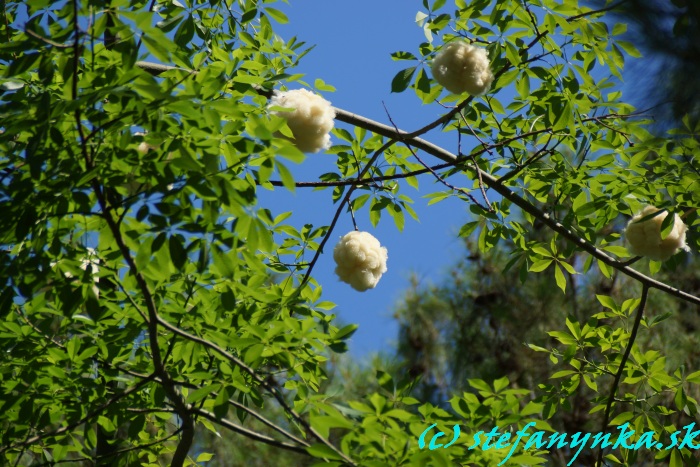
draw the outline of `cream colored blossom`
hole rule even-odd
[[[159,145],[152,145],[144,141],[137,146],[137,151],[143,154],[147,153],[151,150],[157,150],[159,147]]]
[[[144,141],[140,142],[138,146],[137,147],[137,151],[140,153],[145,154],[152,150],[156,150],[159,149],[160,145],[153,145],[148,143],[144,140]],[[132,135],[141,137],[145,137],[147,133],[141,132],[136,132]]]
[[[388,258],[387,248],[381,246],[377,239],[367,232],[351,231],[340,239],[334,249],[333,256],[337,266],[335,271],[341,281],[350,284],[356,291],[365,291],[376,286],[383,273],[387,271],[386,263]]]
[[[668,213],[665,211],[640,223],[639,220],[660,210],[653,206],[646,206],[643,210],[632,218],[627,225],[625,232],[626,239],[629,244],[629,251],[633,254],[639,256],[645,256],[658,261],[665,261],[681,249],[687,249],[686,242],[686,233],[687,227],[679,217],[674,214],[674,222],[671,230],[666,238],[661,239],[661,226]]]
[[[294,141],[298,149],[304,152],[316,153],[330,147],[330,133],[334,126],[335,112],[330,102],[306,89],[300,89],[283,92],[278,92],[270,99],[269,107],[276,106],[294,109],[293,111],[273,111],[272,114],[285,118],[290,129],[294,136]]]
[[[136,195],[143,191],[150,190],[153,186],[150,184],[144,184],[137,181],[133,171],[127,175],[127,182],[125,187],[128,198]],[[161,145],[159,144],[150,144],[143,140],[136,148],[139,153],[146,154],[151,151],[159,150]],[[173,158],[173,153],[169,152],[164,160],[171,161]],[[147,133],[137,132],[133,134],[136,136],[145,137]],[[167,188],[169,191],[173,189],[173,184],[169,184]]]
[[[494,78],[490,68],[489,58],[486,50],[461,41],[456,41],[446,44],[433,60],[432,67],[432,73],[435,80],[450,92],[456,94],[468,93],[474,95],[479,95],[488,91]]]

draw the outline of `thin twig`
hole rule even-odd
[[[623,371],[624,372],[625,366],[631,352],[644,312],[648,296],[649,288],[646,284],[643,284],[641,300],[628,342],[613,383],[608,399],[602,426],[600,431],[604,434],[607,429],[611,410],[614,398],[618,388]],[[597,466],[602,467],[603,447],[601,443],[598,453]]]
[[[151,1],[148,7],[148,11],[149,13],[152,12],[154,7],[156,3],[156,0],[151,0]],[[140,36],[135,49],[135,53],[138,54],[138,52],[142,43],[142,36]]]
[[[352,207],[352,202],[348,203],[348,207],[351,217],[353,225],[355,231],[359,231],[356,221],[353,208]]]
[[[290,440],[302,446],[307,447],[311,445],[304,440],[299,438],[257,412],[247,406],[232,399],[228,399],[228,403],[234,407],[245,412],[265,425],[281,434]],[[174,408],[130,408],[126,411],[137,413],[172,412],[176,413]],[[189,382],[173,380],[173,383],[178,386],[185,387],[195,390],[200,389],[200,385],[194,384]],[[149,377],[147,375],[131,372],[118,367],[114,367],[121,371],[142,379]],[[151,376],[150,379],[157,383],[162,383],[160,378]],[[211,394],[213,398],[218,396],[218,392],[214,390]]]
[[[43,433],[32,437],[22,442],[4,446],[0,446],[0,453],[22,446],[33,444],[43,439],[61,434],[83,424],[89,420],[97,416],[112,405],[130,394],[138,390],[143,386],[151,382],[154,378],[147,378],[137,383],[133,386],[112,397],[102,405],[91,411],[83,417],[76,421],[53,431]]]
[[[572,22],[585,17],[613,10],[624,4],[630,0],[622,0],[615,4],[602,8],[582,13],[566,18],[566,22]]]
[[[138,286],[144,297],[148,313],[148,335],[155,372],[163,381],[162,386],[166,395],[175,405],[178,411],[178,415],[182,421],[182,436],[171,461],[173,466],[182,467],[187,458],[187,454],[194,438],[194,424],[187,405],[181,395],[178,394],[162,361],[158,339],[158,315],[155,303],[149,287],[143,276],[137,267],[129,249],[125,244],[118,225],[114,220],[104,194],[96,177],[91,182],[97,199],[111,233],[120,251],[136,280]],[[72,97],[74,101],[78,100],[79,55],[80,51],[79,43],[80,37],[78,22],[79,11],[78,0],[73,0],[74,22],[74,62],[72,82]],[[93,168],[93,161],[87,150],[87,142],[83,129],[80,106],[76,106],[74,114],[79,136],[80,148],[87,172]]]
[[[597,259],[630,277],[651,288],[655,288],[690,303],[700,304],[700,298],[649,277],[613,258],[562,224],[510,189],[489,173],[483,172],[484,183],[499,194],[542,222],[550,228]],[[384,136],[394,139],[398,139],[402,137],[414,147],[420,149],[449,164],[456,165],[462,163],[461,158],[438,146],[419,138],[411,138],[410,134],[399,129],[397,135],[397,130],[389,126],[336,108],[336,118]],[[551,132],[550,128],[533,131],[499,141],[491,146],[492,148],[506,145],[513,141],[546,132]],[[581,122],[594,121],[599,118],[631,118],[641,115],[637,113],[624,115],[612,113],[604,116],[584,118]],[[475,170],[470,165],[464,165],[465,170]],[[476,156],[486,151],[482,149],[473,153]]]
[[[101,460],[137,450],[142,450],[149,447],[161,444],[178,435],[179,435],[182,429],[178,428],[172,433],[167,436],[157,439],[151,442],[117,450],[105,455],[93,457],[88,457],[69,459],[58,461],[52,461],[37,465],[37,467],[51,466],[64,463],[74,463],[84,461],[92,461]]]
[[[525,9],[529,16],[535,32],[536,36],[540,36],[541,34],[539,30],[537,21],[535,16],[532,12],[529,6],[528,0],[523,0],[523,4]]]
[[[41,41],[54,47],[64,49],[68,49],[74,47],[74,45],[68,44],[62,44],[54,41],[50,39],[46,38],[31,30],[25,27],[25,33]]]
[[[256,383],[271,394],[288,414],[311,434],[341,457],[344,461],[353,466],[358,465],[320,434],[302,417],[289,405],[280,392],[278,388],[267,380],[262,378],[254,369],[250,367],[244,362],[226,350],[211,342],[205,339],[187,332],[173,325],[157,316],[159,324],[170,331],[192,341],[200,344],[214,351],[242,370],[249,374]]]
[[[369,186],[380,190],[382,187],[376,184],[377,182],[403,179],[427,173],[431,170],[437,170],[453,166],[456,164],[438,164],[427,169],[423,169],[378,177],[373,177],[361,179],[353,179],[330,181],[304,182],[295,182],[295,187],[300,188],[330,187],[343,186]],[[271,180],[266,183],[276,187],[284,187],[283,181],[277,180]]]
[[[351,185],[339,205],[336,211],[329,227],[313,257],[303,278],[294,295],[298,295],[305,286],[310,278],[311,273],[322,252],[324,247],[328,240],[339,218],[346,203],[349,203],[350,198],[357,186],[358,185]],[[375,151],[367,164],[358,175],[358,180],[366,175],[381,154],[394,144],[398,140],[391,139]]]
[[[195,408],[193,412],[202,417],[210,421],[218,424],[232,431],[243,435],[251,439],[276,447],[302,454],[309,455],[306,449],[302,447],[282,441],[280,441],[265,435],[246,428],[224,418],[219,418],[209,411]]]
[[[553,148],[549,149],[548,146],[554,136],[551,132],[547,141],[542,148],[537,151],[529,157],[526,161],[521,164],[518,164],[515,169],[508,172],[499,178],[498,177],[499,182],[503,183],[508,180],[519,174],[523,170],[532,164],[540,160],[546,156],[552,153],[561,142],[561,140],[557,140],[557,141]]]
[[[596,120],[596,124],[597,123],[612,131],[621,135],[626,140],[628,145],[632,148],[634,146],[634,142],[631,141],[629,137],[628,133],[626,133],[621,130],[612,127],[607,124],[603,121],[600,121]]]
[[[481,173],[482,172],[473,153],[470,153],[470,158],[472,162],[477,175],[478,183],[480,189],[483,197],[488,207],[488,212],[493,212],[493,209],[489,201],[485,190]],[[460,110],[459,114],[462,120],[475,138],[482,144],[483,148],[487,150],[492,155],[492,151],[489,149],[489,145],[481,139],[478,135],[473,129],[466,119],[463,113]]]
[[[441,183],[452,190],[464,194],[473,203],[478,206],[483,210],[487,211],[487,208],[482,205],[468,192],[462,188],[456,187],[448,182],[439,174],[433,170],[421,159],[410,145],[404,140],[403,136],[399,136],[400,141],[405,145],[416,159]],[[384,102],[382,102],[387,116],[398,134],[400,133]]]

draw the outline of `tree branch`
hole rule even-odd
[[[144,298],[149,317],[147,321],[149,340],[155,371],[162,381],[162,386],[167,396],[174,404],[182,421],[182,437],[173,456],[172,465],[176,467],[182,467],[194,438],[194,424],[187,405],[184,400],[174,387],[161,358],[160,349],[158,341],[158,325],[159,319],[154,299],[145,279],[137,267],[128,247],[125,243],[118,225],[113,218],[105,196],[97,179],[95,177],[91,183],[104,217],[118,247],[136,281],[139,288]],[[72,0],[74,15],[74,45],[72,94],[73,100],[78,100],[78,82],[80,49],[79,42],[80,37],[77,18],[79,13],[78,0]],[[80,147],[87,170],[93,169],[93,162],[87,150],[87,141],[83,131],[80,106],[76,106],[74,113],[80,139]]]
[[[253,380],[261,387],[268,391],[278,402],[286,412],[290,415],[311,434],[341,457],[350,465],[357,466],[357,464],[348,457],[340,450],[321,435],[302,417],[288,404],[276,386],[259,376],[255,370],[250,367],[244,362],[224,349],[213,343],[205,339],[187,332],[173,325],[157,316],[159,324],[170,331],[192,341],[200,344],[212,350],[250,375]],[[191,410],[195,411],[198,409],[192,408]]]
[[[130,447],[114,451],[106,455],[102,456],[77,458],[75,459],[67,459],[59,461],[52,461],[40,464],[36,467],[52,466],[63,463],[92,462],[105,459],[129,452],[140,450],[163,443],[176,436],[183,430],[179,428],[167,436],[155,440],[151,442]]]
[[[193,70],[188,70],[179,67],[159,64],[151,62],[143,61],[137,61],[135,64],[136,66],[153,75],[157,76],[165,72],[174,70],[183,71],[187,72],[191,74],[196,74],[197,72]]]
[[[660,290],[689,302],[700,305],[700,298],[692,295],[649,277],[613,258],[566,227],[513,191],[489,173],[482,172],[482,177],[485,184],[505,198],[545,224],[551,229],[604,263],[647,286]],[[348,112],[336,109],[338,119],[391,138],[403,138],[413,146],[422,150],[450,164],[456,165],[462,161],[455,155],[446,150],[420,138],[412,138],[411,134],[401,130],[397,131],[388,126]],[[549,128],[530,132],[502,140],[489,146],[493,148],[506,145],[510,142],[529,136],[552,131]],[[601,118],[630,118],[637,115],[621,115],[612,113],[601,117],[591,117],[580,120],[584,122],[595,121]],[[469,165],[464,165],[465,170],[475,170]],[[473,154],[478,155],[486,151],[482,149]]]
[[[643,285],[641,300],[630,336],[623,356],[621,361],[609,394],[601,431],[603,434],[607,429],[612,405],[623,373],[637,334],[641,320],[643,316],[647,300],[649,289],[648,285]],[[602,467],[603,446],[601,445],[598,452],[597,466]]]
[[[79,426],[91,419],[100,414],[109,407],[121,399],[138,390],[143,386],[153,381],[153,376],[140,381],[130,388],[116,395],[111,398],[101,406],[91,411],[85,416],[74,422],[50,432],[45,432],[41,434],[28,438],[24,441],[4,446],[0,446],[0,453],[19,447],[30,445],[46,438],[62,434]]]
[[[352,184],[340,203],[336,211],[329,227],[313,257],[300,284],[297,288],[295,294],[298,295],[309,279],[312,271],[326,244],[341,214],[345,204],[349,203],[350,198],[357,186]],[[391,139],[374,152],[374,153],[365,167],[358,175],[358,180],[365,176],[379,156],[390,147],[398,141],[395,139]]]
[[[280,441],[265,435],[246,428],[224,418],[217,418],[212,412],[197,408],[191,410],[196,414],[208,420],[232,431],[243,435],[253,440],[262,442],[269,445],[302,454],[309,455],[309,454],[304,447]]]
[[[585,17],[613,10],[626,3],[629,0],[621,0],[620,2],[610,5],[610,6],[582,13],[566,18],[566,22],[572,22]]]
[[[441,183],[452,190],[467,196],[469,200],[480,208],[485,211],[492,211],[490,204],[488,209],[477,201],[472,194],[468,192],[464,189],[456,187],[448,182],[440,175],[433,170],[421,159],[410,145],[406,142],[402,136],[400,136],[400,140],[418,161],[426,169]],[[383,103],[387,116],[394,127],[395,130],[398,134],[398,128],[394,122],[386,107]],[[484,194],[487,204],[488,200]],[[480,172],[477,166],[476,171]]]

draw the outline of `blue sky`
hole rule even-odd
[[[289,24],[275,27],[275,31],[286,40],[293,36],[316,46],[303,60],[295,72],[305,73],[305,81],[312,84],[317,77],[336,87],[336,92],[323,94],[335,106],[389,124],[382,102],[386,105],[397,125],[406,130],[414,130],[437,118],[444,110],[436,105],[424,106],[410,89],[401,94],[390,94],[390,83],[395,74],[409,65],[391,60],[390,53],[401,50],[414,52],[425,37],[414,21],[417,11],[422,8],[421,3],[395,0],[341,2],[322,0],[306,0],[273,5],[289,16]],[[398,327],[391,315],[395,305],[409,285],[409,277],[414,273],[422,283],[437,282],[446,270],[463,251],[462,241],[456,236],[460,226],[469,220],[468,205],[456,199],[448,199],[428,207],[427,200],[420,198],[426,193],[444,190],[429,174],[420,178],[420,192],[408,187],[402,192],[414,199],[420,223],[406,215],[405,229],[400,233],[389,216],[385,214],[376,229],[372,227],[366,209],[356,215],[359,229],[371,232],[389,251],[388,271],[375,289],[362,293],[354,291],[349,285],[339,282],[333,271],[335,266],[332,256],[332,249],[339,237],[354,229],[349,214],[342,216],[314,271],[314,277],[323,285],[323,299],[335,302],[338,306],[334,311],[343,322],[359,324],[359,328],[350,342],[350,354],[356,357],[363,357],[374,351],[390,350],[396,340]],[[317,191],[297,189],[295,196],[281,188],[273,192],[259,191],[261,205],[270,207],[274,213],[294,211],[291,222],[299,226],[310,221],[316,226],[329,224],[337,207],[331,203],[331,190]],[[315,181],[320,174],[335,170],[335,156],[327,154],[310,154],[303,164],[294,168],[293,173],[297,181]],[[435,130],[426,138],[456,152],[456,141]]]
[[[390,93],[390,82],[398,71],[416,63],[392,61],[390,54],[397,51],[409,51],[418,56],[417,47],[426,40],[422,30],[415,22],[416,12],[426,10],[420,0],[358,0],[351,2],[320,0],[298,0],[289,4],[275,3],[274,7],[283,11],[291,21],[285,25],[276,25],[275,30],[285,40],[294,37],[316,46],[293,72],[305,73],[305,81],[312,84],[317,77],[335,87],[337,92],[323,94],[335,106],[390,125],[383,106],[387,106],[396,124],[404,130],[412,131],[434,120],[446,110],[436,104],[423,105],[410,89],[400,94]],[[421,284],[439,283],[449,269],[464,252],[463,241],[456,236],[459,228],[470,220],[469,205],[456,198],[450,198],[431,206],[422,198],[425,194],[446,189],[427,174],[420,177],[420,192],[404,186],[401,191],[415,200],[414,208],[421,221],[416,223],[408,215],[404,231],[399,233],[390,217],[385,215],[376,229],[371,226],[366,209],[356,216],[360,230],[370,231],[389,251],[388,272],[383,276],[376,289],[361,293],[338,281],[333,271],[332,249],[339,237],[353,229],[349,214],[342,216],[314,271],[314,276],[323,286],[323,299],[335,302],[338,306],[334,311],[342,321],[360,325],[350,344],[350,355],[360,358],[376,351],[391,351],[396,342],[398,327],[391,314],[410,284],[410,275],[415,274]],[[261,204],[272,208],[273,212],[294,211],[292,222],[299,226],[310,221],[316,226],[329,224],[336,209],[331,200],[331,191],[305,191],[299,188],[293,197],[284,189],[273,192],[259,191]],[[652,57],[642,61],[633,61],[627,56],[626,76],[630,77],[630,84],[617,83],[616,87],[643,107],[654,85],[654,74],[648,71],[660,63]],[[314,181],[320,174],[335,170],[334,155],[312,153],[303,164],[293,169],[297,181]],[[423,137],[455,153],[457,144],[455,133],[445,134],[438,129]],[[454,186],[468,185],[467,179],[456,176],[449,180]],[[498,94],[502,104],[507,105],[512,91],[506,90]],[[462,142],[464,152],[469,151],[475,142]],[[636,41],[635,31],[631,28],[626,39]],[[595,67],[593,72],[596,76],[606,68]],[[448,0],[444,9],[450,9],[453,2]],[[434,44],[441,44],[441,37],[435,37]],[[436,162],[426,155],[424,161]]]
[[[432,121],[445,111],[437,105],[424,106],[410,89],[400,95],[390,93],[390,83],[396,73],[410,65],[391,60],[390,53],[401,50],[415,52],[419,44],[425,41],[422,29],[415,24],[415,14],[423,7],[420,1],[392,0],[346,2],[322,0],[293,0],[290,4],[279,2],[271,5],[288,15],[289,23],[283,26],[273,22],[276,33],[286,40],[293,36],[315,47],[293,72],[306,74],[304,81],[312,84],[318,77],[336,88],[336,92],[323,94],[333,105],[389,125],[383,104],[387,107],[397,125],[406,130],[414,130]],[[349,213],[341,217],[313,273],[323,288],[323,299],[339,305],[332,312],[338,315],[342,324],[356,323],[360,326],[350,342],[350,355],[359,358],[380,350],[390,351],[397,336],[398,326],[392,315],[393,309],[409,286],[411,274],[415,274],[421,283],[437,282],[448,267],[463,252],[462,241],[456,236],[460,226],[468,220],[468,205],[452,197],[428,207],[423,194],[447,189],[428,175],[422,175],[419,192],[405,185],[401,191],[415,200],[413,207],[420,217],[419,223],[407,215],[403,232],[398,231],[391,217],[385,214],[376,229],[372,227],[366,209],[356,214],[358,228],[372,233],[389,251],[388,271],[375,289],[360,293],[338,280],[334,272],[332,250],[339,237],[354,229]],[[315,227],[329,224],[338,206],[331,203],[331,190],[297,189],[293,195],[282,187],[272,192],[259,188],[259,205],[270,208],[275,215],[287,211],[295,213],[288,221],[299,227],[311,222]],[[295,167],[287,163],[297,181],[317,181],[320,174],[336,170],[334,155],[310,153],[304,163]],[[435,130],[425,138],[456,152],[456,141]],[[24,9],[19,9],[19,23],[25,22]]]

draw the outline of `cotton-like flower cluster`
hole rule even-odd
[[[368,232],[351,231],[340,239],[339,243],[334,248],[333,256],[337,266],[335,271],[341,281],[350,284],[356,291],[365,291],[376,286],[383,273],[387,271],[386,263],[388,258],[387,248],[381,246],[379,241]]]
[[[140,153],[145,154],[152,150],[156,150],[159,149],[160,145],[154,145],[147,143],[144,139],[137,147],[137,151]],[[136,136],[145,137],[146,133],[141,132],[137,132],[133,134]]]
[[[290,129],[294,136],[294,141],[298,149],[304,152],[316,153],[330,147],[330,133],[334,126],[335,112],[330,102],[306,89],[299,89],[283,92],[277,92],[271,99],[269,103],[270,107],[276,106],[294,109],[293,111],[273,111],[272,114],[285,118]]]
[[[643,210],[632,218],[625,229],[625,237],[630,246],[629,251],[633,254],[639,256],[645,256],[658,261],[665,261],[681,249],[687,249],[686,242],[686,233],[687,227],[679,217],[674,214],[674,220],[672,228],[667,237],[662,240],[661,233],[661,226],[668,213],[665,211],[640,223],[639,220],[660,210],[653,206],[646,206]]]
[[[446,44],[433,60],[432,67],[432,73],[435,80],[450,92],[456,94],[468,93],[474,95],[479,95],[488,91],[494,78],[490,68],[489,58],[485,49],[477,47],[462,41],[455,41]]]
[[[137,147],[137,151],[143,154],[147,153],[151,150],[157,150],[159,147],[159,145],[152,145],[143,141]]]
[[[137,181],[134,171],[133,171],[127,175],[127,181],[124,187],[129,198],[136,195],[143,191],[150,190],[153,186],[149,183],[141,183]],[[139,143],[136,149],[140,154],[146,154],[150,152],[159,150],[161,146],[160,144],[150,144],[144,140]],[[171,161],[173,158],[173,153],[169,152],[164,160]],[[133,136],[145,137],[147,133],[137,132]],[[174,185],[172,184],[168,184],[166,189],[172,190]]]

